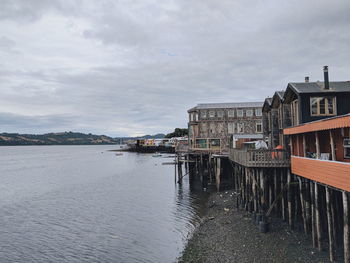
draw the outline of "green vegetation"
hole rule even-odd
[[[165,138],[180,137],[187,136],[188,134],[188,129],[182,128],[175,128],[175,131],[166,135]]]
[[[117,140],[107,136],[103,135],[97,135],[80,133],[72,132],[63,132],[59,133],[51,133],[39,135],[31,134],[5,133],[0,133],[0,145],[86,145],[109,144],[116,144]]]

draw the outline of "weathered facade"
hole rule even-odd
[[[248,102],[246,103],[226,103],[204,104],[199,104],[188,111],[189,115],[189,145],[192,150],[215,152],[224,153],[228,153],[230,147],[238,147],[241,142],[251,139],[262,139],[263,126],[262,121],[262,102]]]

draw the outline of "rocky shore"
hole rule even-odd
[[[198,262],[202,263],[209,262],[273,262],[329,262],[328,256],[327,252],[319,252],[312,247],[311,238],[298,231],[291,231],[288,225],[280,219],[271,219],[270,230],[268,233],[260,233],[258,227],[253,221],[249,213],[240,209],[236,209],[234,200],[235,196],[233,191],[226,191],[228,192],[213,193],[209,199],[208,204],[208,211],[201,224],[196,230],[187,245],[179,261],[181,263]]]

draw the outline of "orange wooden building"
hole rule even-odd
[[[350,114],[339,116],[308,123],[290,128],[284,129],[284,135],[290,135],[291,145],[291,167],[292,173],[336,188],[350,192]]]

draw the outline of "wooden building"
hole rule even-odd
[[[211,153],[228,153],[230,147],[236,147],[245,141],[252,139],[262,139],[263,126],[262,121],[262,102],[246,102],[242,103],[223,103],[199,104],[188,111],[189,115],[189,121],[188,125],[189,129],[189,144],[190,150]]]
[[[302,186],[307,191],[301,192],[301,200],[306,200],[312,204],[307,206],[302,206],[302,210],[305,226],[311,228],[314,242],[320,250],[323,248],[324,236],[328,239],[330,258],[331,262],[335,260],[336,247],[342,246],[344,253],[344,262],[350,262],[349,221],[349,202],[350,180],[350,114],[339,116],[307,123],[285,129],[284,133],[290,136],[291,146],[291,173],[301,178]],[[339,241],[339,235],[344,237]],[[311,211],[306,210],[311,208]]]

